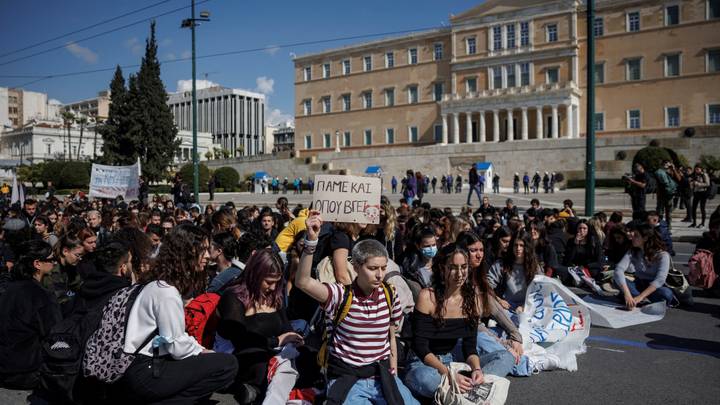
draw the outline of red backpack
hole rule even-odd
[[[713,261],[713,254],[711,251],[703,249],[697,249],[693,255],[689,260],[688,265],[690,271],[688,279],[690,284],[696,287],[707,289],[712,288],[717,278],[717,274],[715,272]]]
[[[214,344],[215,334],[219,318],[216,308],[222,297],[216,293],[204,293],[193,299],[190,303],[185,306],[185,318],[186,332],[193,337],[207,349],[212,349]]]

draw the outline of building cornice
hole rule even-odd
[[[486,57],[481,59],[469,61],[458,62],[451,64],[451,71],[454,72],[489,67],[504,64],[529,61],[533,62],[539,60],[551,59],[563,57],[570,57],[578,55],[578,48],[575,46],[571,47],[559,49],[540,50],[500,56],[494,57]]]
[[[529,108],[539,106],[562,105],[570,103],[576,104],[582,95],[582,91],[573,84],[569,83],[563,86],[555,85],[544,85],[532,87],[525,87],[494,90],[485,91],[478,95],[471,95],[463,97],[457,95],[453,98],[440,102],[442,114],[498,110]]]

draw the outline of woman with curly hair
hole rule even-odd
[[[204,291],[207,278],[203,268],[207,265],[209,243],[207,234],[194,225],[181,224],[166,236],[155,261],[147,272],[141,274],[140,282],[146,285],[138,295],[130,311],[127,323],[124,352],[137,354],[134,360],[118,383],[121,390],[128,395],[128,400],[140,402],[159,402],[192,403],[230,385],[233,381],[238,367],[236,359],[232,355],[214,353],[207,350],[186,333],[183,299]],[[159,357],[152,356],[157,349]]]
[[[449,373],[449,363],[455,361],[465,361],[472,370],[470,376],[458,373],[455,377],[461,390],[465,392],[484,381],[484,373],[495,375],[501,371],[495,369],[503,362],[512,361],[511,355],[506,351],[502,353],[488,355],[483,363],[477,351],[477,332],[481,317],[490,316],[490,305],[482,305],[488,301],[480,297],[469,273],[469,260],[467,252],[456,244],[449,244],[441,249],[433,262],[432,287],[424,289],[420,292],[413,315],[413,349],[416,356],[410,363],[405,378],[405,382],[412,392],[420,397],[431,398],[439,386],[442,376]],[[453,349],[461,339],[462,356],[454,355]]]

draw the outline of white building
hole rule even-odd
[[[265,125],[265,134],[264,153],[269,154],[273,152],[274,148],[275,139],[274,138],[274,132],[280,127],[276,125]]]
[[[175,161],[174,161],[176,165],[182,165],[186,163],[192,162],[192,131],[179,130],[177,136],[181,142],[179,148],[176,152]],[[199,159],[200,161],[207,160],[206,155],[208,151],[213,151],[213,138],[211,133],[207,132],[198,132],[197,137],[197,147]]]
[[[8,88],[0,87],[0,132],[7,130],[12,128],[12,122],[9,117],[9,107]]]
[[[48,160],[61,159],[68,154],[68,136],[67,129],[57,122],[41,122],[37,124],[2,133],[0,137],[0,158],[36,163]],[[73,160],[78,160],[78,147],[80,152],[79,160],[88,160],[101,155],[103,142],[100,134],[96,134],[92,128],[84,128],[81,140],[80,135],[80,129],[73,126],[70,130],[70,149]]]
[[[219,87],[205,88],[197,91],[197,97],[198,131],[211,133],[214,145],[231,151],[232,157],[247,156],[252,156],[265,153],[265,95],[244,90]],[[168,103],[174,115],[175,123],[179,130],[192,131],[192,99],[191,92],[170,93]]]
[[[43,93],[28,91],[21,89],[0,87],[0,131],[7,130],[19,129],[31,122],[48,121],[60,120],[58,101],[51,99],[49,101],[47,94]]]

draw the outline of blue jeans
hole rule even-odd
[[[481,188],[477,185],[471,185],[469,191],[469,193],[467,199],[467,205],[471,205],[471,199],[473,191],[475,191],[477,196],[480,203],[482,203],[482,197],[480,189]]]
[[[360,379],[355,383],[349,392],[344,402],[345,405],[388,405],[383,396],[382,387],[379,379],[374,378],[368,379]],[[396,375],[395,380],[404,403],[407,405],[419,405],[419,402],[416,400],[408,389]],[[331,380],[328,386],[328,391],[332,384],[337,380]]]
[[[491,335],[492,332],[479,331],[477,338],[477,348],[478,352],[481,356],[501,351],[508,351],[497,339],[494,335]],[[532,370],[530,368],[527,356],[523,355],[520,359],[520,363],[516,365],[514,358],[511,353],[512,360],[509,374],[515,376],[528,376],[532,374]]]
[[[664,300],[668,306],[670,305],[675,301],[673,292],[669,287],[661,286],[646,298],[652,302],[660,302]],[[626,279],[626,284],[632,296],[636,297],[650,285],[649,281],[636,278],[634,282]]]

